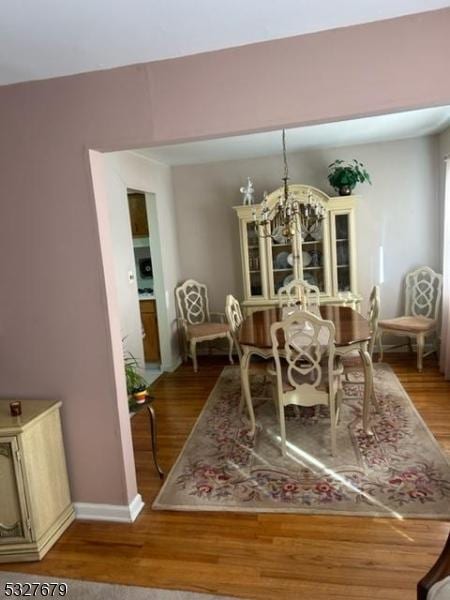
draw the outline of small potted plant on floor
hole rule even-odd
[[[329,169],[328,180],[331,186],[342,196],[351,195],[352,191],[357,183],[363,183],[367,181],[370,185],[371,183],[370,177],[362,162],[354,159],[350,162],[338,159],[328,166]]]
[[[146,400],[148,383],[142,375],[138,371],[139,366],[137,360],[131,353],[128,352],[124,357],[124,361],[126,380],[127,391],[129,396],[133,398],[136,403],[142,403]]]

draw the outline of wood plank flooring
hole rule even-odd
[[[125,584],[202,591],[258,599],[353,599],[414,600],[416,583],[433,563],[443,546],[449,530],[450,524],[432,520],[403,520],[354,517],[263,514],[204,513],[151,511],[150,504],[161,486],[151,459],[146,416],[143,412],[132,420],[132,424],[139,489],[146,503],[144,511],[134,524],[120,524],[75,522],[41,563],[2,565],[2,569]],[[153,386],[159,431],[159,456],[162,467],[167,472],[180,451],[225,362],[222,358],[201,357],[199,374],[194,374],[188,364],[173,373],[163,375]],[[426,359],[424,373],[416,373],[414,358],[407,354],[386,354],[385,358],[391,365],[440,444],[450,453],[450,382],[445,382],[432,359]]]

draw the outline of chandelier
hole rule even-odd
[[[274,207],[269,208],[266,191],[264,194],[259,213],[254,208],[253,215],[256,230],[260,237],[274,237],[274,231],[277,237],[281,236],[289,240],[297,233],[304,237],[303,241],[314,238],[312,236],[320,230],[322,221],[326,213],[325,207],[321,201],[314,198],[310,189],[308,193],[308,197],[306,202],[301,201],[289,191],[289,176],[287,159],[285,130],[283,128],[282,133],[283,159],[284,164],[283,191]]]

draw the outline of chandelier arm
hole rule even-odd
[[[284,128],[282,131],[282,141],[283,163],[284,171],[282,179],[283,183],[283,190],[276,205],[271,209],[268,207],[267,196],[264,192],[259,218],[254,210],[253,215],[256,230],[261,238],[274,238],[272,233],[266,233],[260,231],[269,224],[272,230],[276,228],[281,228],[281,235],[287,239],[291,239],[297,232],[303,237],[303,232],[310,236],[319,230],[327,210],[320,199],[314,199],[311,189],[308,192],[308,200],[304,202],[292,195],[289,190],[289,175],[286,145],[286,133]]]

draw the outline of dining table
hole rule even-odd
[[[348,306],[332,305],[320,305],[319,309],[321,318],[333,322],[335,329],[335,354],[343,356],[351,352],[359,354],[364,374],[364,387],[362,419],[363,428],[366,433],[370,435],[369,418],[371,400],[373,396],[373,369],[371,356],[367,349],[371,336],[369,321],[356,310]],[[285,317],[285,308],[279,307],[274,307],[253,312],[245,317],[239,330],[238,339],[242,352],[242,356],[240,364],[242,390],[247,408],[250,421],[250,435],[254,435],[256,430],[256,423],[250,388],[249,371],[252,356],[258,356],[265,359],[273,358],[271,331],[271,324],[282,321]],[[280,349],[284,342],[280,339],[279,345]]]

